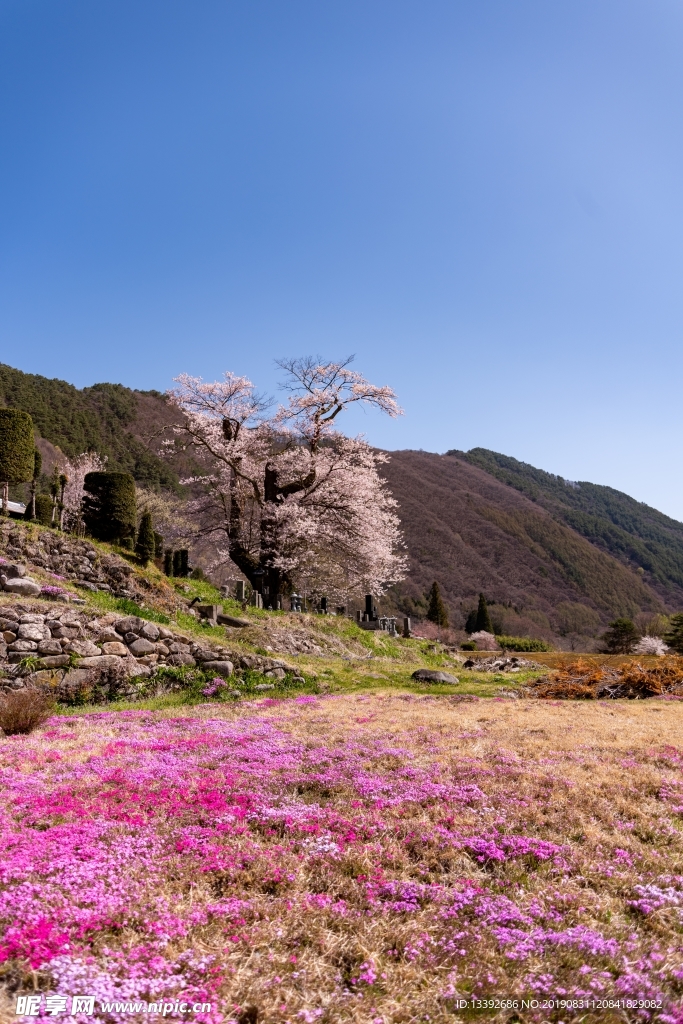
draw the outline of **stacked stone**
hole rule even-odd
[[[196,667],[224,678],[232,676],[235,671],[249,669],[263,674],[266,679],[282,680],[288,672],[298,672],[281,660],[257,655],[233,654],[227,647],[210,645],[163,626],[132,615],[110,621],[111,616],[105,616],[105,621],[72,608],[41,610],[24,605],[0,606],[0,690],[15,689],[32,682],[45,682],[50,674],[68,688],[88,677],[134,681],[149,677],[157,667],[168,666]],[[119,696],[132,694],[131,687],[126,691],[117,683]],[[274,683],[263,683],[263,688],[274,687]]]

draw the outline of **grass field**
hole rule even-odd
[[[683,743],[680,702],[670,701],[561,703],[412,693],[368,679],[378,689],[226,704],[57,716],[30,736],[1,739],[0,972],[7,990],[2,1019],[14,1019],[14,995],[32,991],[95,996],[95,1014],[82,1021],[132,1021],[137,1017],[113,1006],[129,1000],[191,1000],[212,1005],[192,1020],[390,1024],[478,1019],[509,1021],[656,1021],[683,1024]],[[472,1000],[537,1000],[536,1008],[473,1008]],[[587,1005],[544,1007],[549,999]]]

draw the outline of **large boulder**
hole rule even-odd
[[[456,684],[460,681],[456,677],[444,672],[433,670],[423,669],[419,669],[412,673],[412,678],[419,681],[424,682],[443,683]]]
[[[155,645],[151,641],[141,637],[130,644],[130,652],[136,657],[155,653]]]
[[[234,669],[233,665],[230,661],[224,660],[204,661],[201,668],[205,671],[215,672],[222,676],[231,676]]]
[[[41,591],[40,585],[28,577],[18,578],[9,578],[3,573],[0,577],[0,585],[4,591],[13,595],[30,597],[40,595]]]
[[[50,639],[50,632],[48,628],[41,623],[23,623],[19,625],[17,632],[17,639],[22,640],[30,640],[39,642]]]
[[[145,621],[136,616],[129,616],[119,620],[114,623],[114,627],[117,633],[123,636],[130,632],[137,634],[138,636],[144,624]]]

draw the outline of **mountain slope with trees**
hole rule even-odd
[[[30,414],[39,435],[70,458],[93,450],[106,457],[109,469],[130,472],[138,482],[147,486],[178,489],[178,476],[175,468],[157,456],[159,429],[178,421],[178,411],[169,406],[161,393],[133,391],[119,384],[97,384],[81,390],[64,381],[21,372],[5,364],[0,364],[0,407],[20,409]]]
[[[666,603],[680,604],[683,590],[683,524],[613,488],[586,482],[569,481],[501,454],[476,447],[466,453],[453,451],[446,454],[453,457],[465,459],[531,499],[592,543],[640,574],[660,595]]]
[[[543,635],[559,632],[593,634],[615,616],[649,616],[683,606],[683,591],[672,578],[660,592],[649,573],[639,573],[587,538],[540,503],[462,456],[433,454],[420,451],[393,451],[383,472],[399,505],[399,513],[410,558],[409,578],[393,591],[399,609],[426,616],[425,594],[436,579],[449,611],[453,626],[463,625],[482,591],[488,599],[495,632],[516,635],[527,632]]]
[[[683,608],[683,525],[609,487],[586,483],[573,483],[500,454],[481,449],[440,455],[415,451],[392,452],[382,471],[396,499],[411,565],[408,578],[393,591],[393,605],[405,612],[427,616],[427,591],[437,581],[452,627],[463,626],[482,591],[488,599],[494,628],[504,634],[596,633],[615,617],[643,617]],[[41,438],[39,444],[73,458],[88,449],[108,457],[107,469],[130,472],[144,487],[176,490],[185,465],[160,458],[162,431],[182,421],[182,413],[158,392],[134,391],[117,384],[98,384],[86,389],[0,365],[0,406],[28,411]]]

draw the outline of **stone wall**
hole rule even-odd
[[[232,651],[226,647],[135,616],[98,615],[85,609],[37,601],[0,604],[0,692],[30,685],[50,686],[63,701],[74,701],[87,691],[95,700],[132,699],[181,686],[157,674],[162,666],[195,668],[226,679],[247,669],[263,673],[266,679],[282,679],[288,671],[297,672],[280,660]]]

